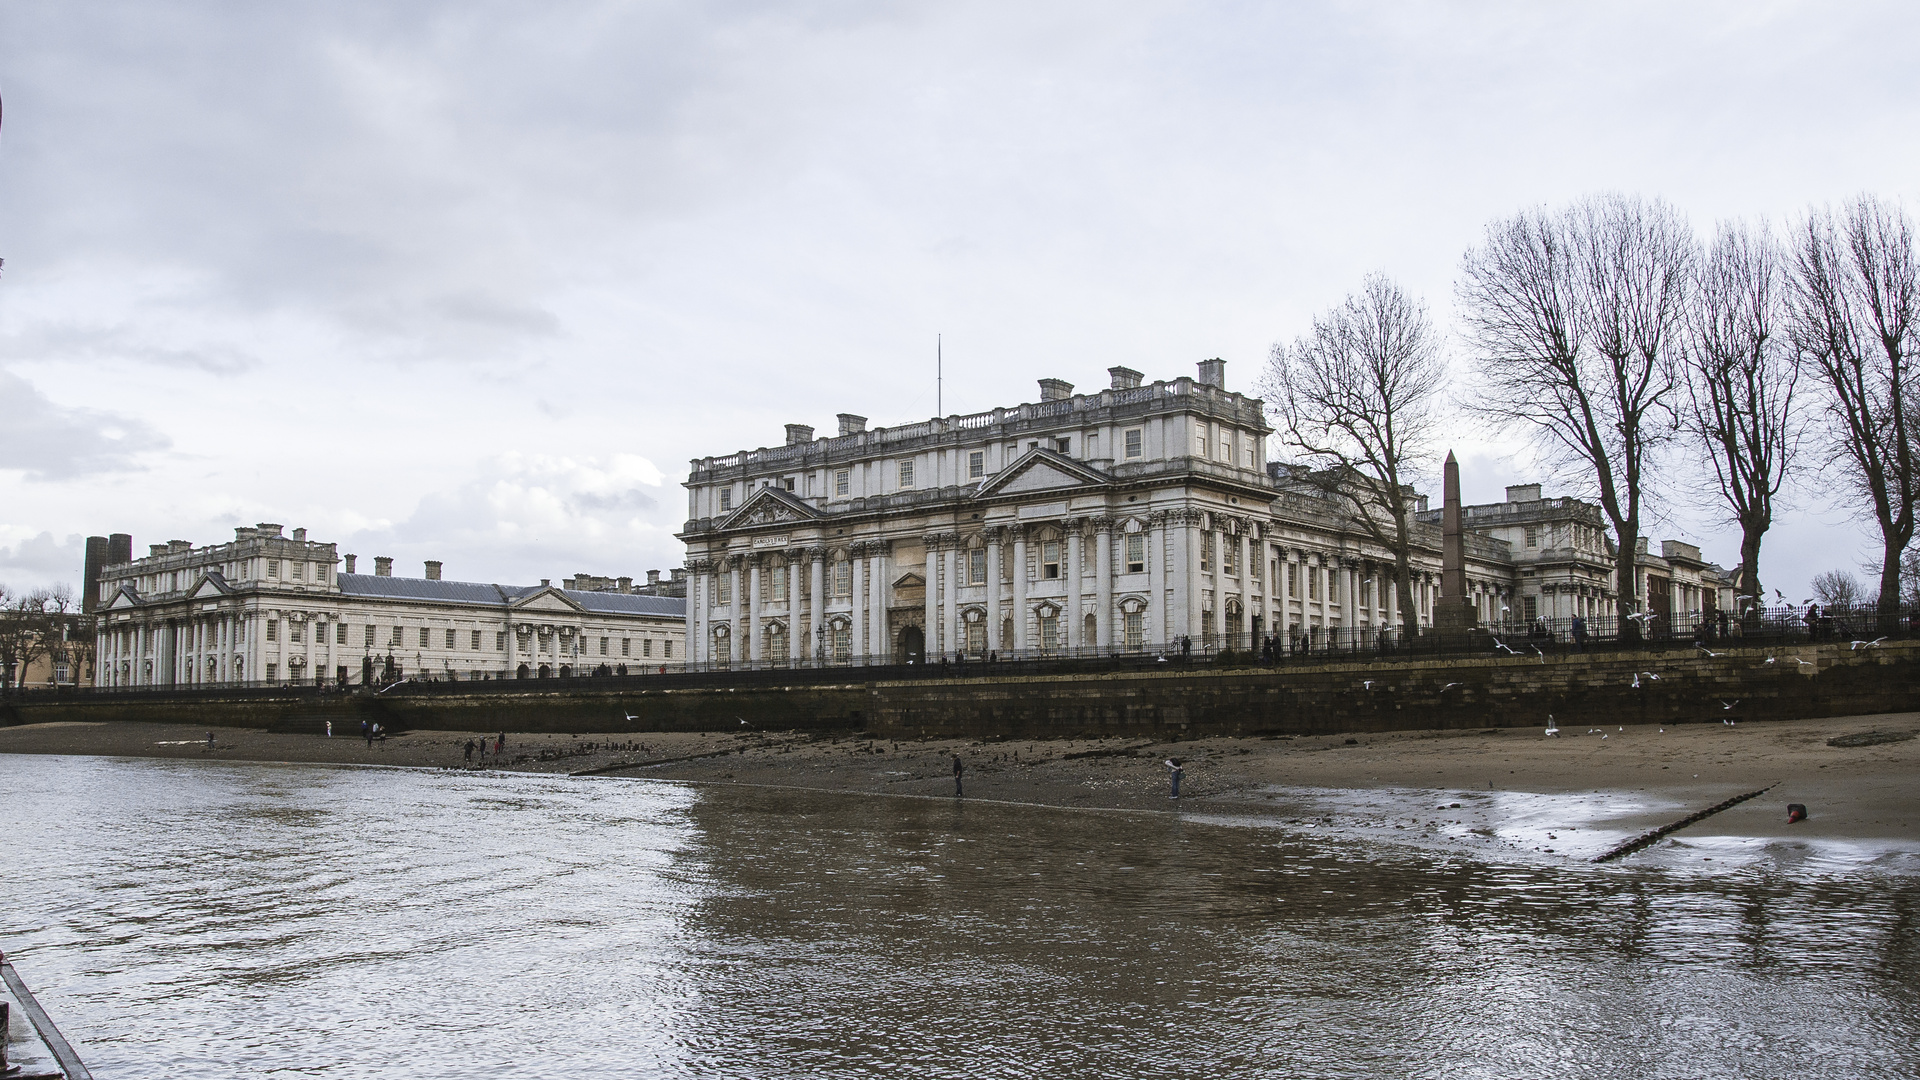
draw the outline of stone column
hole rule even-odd
[[[1067,560],[1068,586],[1063,603],[1066,617],[1063,621],[1062,649],[1070,649],[1077,645],[1089,644],[1083,638],[1082,628],[1083,588],[1082,533],[1085,523],[1083,519],[1070,519],[1063,523],[1067,534]]]
[[[850,662],[863,664],[867,651],[868,612],[867,605],[867,545],[863,541],[849,546],[851,574]]]
[[[939,549],[942,538],[939,534],[930,533],[922,537],[926,555],[924,573],[926,581],[924,616],[925,656],[929,662],[941,652],[939,633],[940,594]]]
[[[1145,643],[1148,648],[1163,647],[1169,642],[1167,623],[1169,609],[1167,595],[1166,567],[1168,548],[1167,512],[1155,511],[1148,515],[1147,564],[1149,576],[1149,597],[1143,620],[1146,627]]]
[[[890,600],[890,545],[886,540],[873,541],[870,562],[870,577],[872,592],[870,615],[872,626],[869,639],[869,651],[879,656],[882,664],[891,662],[891,646],[887,623]]]
[[[802,645],[804,634],[800,617],[801,605],[802,559],[805,553],[798,549],[787,552],[787,660],[796,667],[803,654]]]
[[[1106,516],[1093,519],[1093,540],[1095,547],[1096,608],[1096,639],[1092,644],[1102,651],[1112,651],[1114,646],[1112,622],[1113,607],[1112,590],[1113,585],[1112,558],[1114,519]]]
[[[730,557],[727,572],[729,579],[729,600],[727,608],[727,617],[730,640],[730,666],[747,658],[747,645],[741,641],[742,631],[741,607],[743,580],[740,570],[740,556]]]
[[[1259,549],[1253,542],[1253,529],[1250,521],[1242,521],[1237,540],[1239,548],[1237,584],[1241,602],[1241,614],[1234,630],[1239,639],[1235,644],[1236,649],[1257,649],[1257,644],[1251,641],[1251,620],[1253,616],[1252,592],[1250,585],[1253,559],[1262,555]]]
[[[1014,544],[1014,564],[1012,568],[1013,598],[1014,652],[1023,655],[1027,647],[1027,599],[1026,527],[1016,525],[1012,529]]]
[[[711,658],[703,627],[710,616],[708,606],[710,602],[708,561],[699,559],[689,560],[688,598],[685,617],[686,647],[685,652],[688,662],[703,662]]]
[[[987,646],[990,651],[997,652],[1006,644],[1000,640],[1001,630],[1002,549],[1000,541],[1001,533],[998,528],[989,528],[986,532],[986,546],[988,567],[986,597],[986,636]]]
[[[810,589],[808,635],[809,649],[815,666],[823,666],[830,651],[824,639],[824,611],[827,599],[826,594],[825,574],[828,551],[823,545],[806,549],[809,562]]]
[[[747,647],[743,652],[742,658],[751,661],[766,659],[761,635],[763,626],[762,581],[762,558],[757,554],[747,555],[749,588],[748,595],[748,618]]]
[[[1183,512],[1180,530],[1187,551],[1186,568],[1187,588],[1185,626],[1180,632],[1190,638],[1201,633],[1203,621],[1203,587],[1205,580],[1201,571],[1201,535],[1202,515],[1200,511],[1190,509]],[[1203,642],[1195,642],[1196,650]],[[1218,600],[1216,589],[1216,605]]]
[[[944,654],[961,654],[964,650],[964,639],[960,636],[958,591],[962,573],[960,560],[967,554],[961,546],[961,536],[951,534],[946,537],[945,572],[943,591],[944,614],[942,640]],[[932,632],[930,627],[927,635],[931,642]]]

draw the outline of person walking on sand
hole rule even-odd
[[[327,738],[331,738],[333,733],[332,730],[332,720],[325,721],[325,733]]]
[[[466,741],[464,749],[466,764],[471,765],[476,743],[471,738]]]
[[[1163,764],[1169,769],[1171,787],[1170,794],[1170,799],[1178,799],[1180,795],[1180,787],[1183,776],[1183,768],[1179,760],[1175,758],[1167,758]]]
[[[954,796],[959,799],[963,794],[962,780],[964,769],[964,764],[956,753],[952,758],[952,766],[954,782]]]
[[[215,737],[213,731],[207,731],[207,744],[206,748],[209,752],[215,749]]]
[[[498,734],[495,750],[496,757],[504,752],[505,740],[504,731]]]

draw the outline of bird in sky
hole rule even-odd
[[[1775,591],[1776,598],[1782,602],[1785,602],[1785,598],[1783,593],[1777,589]]]
[[[1451,682],[1444,685],[1440,690],[1441,694],[1447,691],[1464,685],[1463,683],[1457,682]]]
[[[1762,664],[1764,665],[1771,665],[1776,663],[1777,658],[1773,656],[1769,655]]]
[[[1698,650],[1704,653],[1710,658],[1718,658],[1721,654],[1712,651],[1704,646],[1695,646]]]
[[[1800,667],[1817,667],[1817,665],[1811,662],[1806,661],[1797,655],[1791,657]]]
[[[1724,711],[1729,711],[1736,707],[1741,702],[1737,700],[1729,702],[1724,700],[1720,702]]]
[[[1510,655],[1519,655],[1514,649],[1499,640],[1495,637],[1494,642],[1496,649]]]
[[[736,717],[736,718],[742,726],[753,727],[750,723],[744,720],[744,718]]]
[[[1649,671],[1641,673],[1642,674],[1652,681],[1661,681],[1661,677],[1657,674]]]

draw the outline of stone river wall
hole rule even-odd
[[[377,720],[392,729],[499,730],[577,734],[653,730],[866,730],[889,737],[1084,737],[1102,735],[1166,738],[1458,727],[1540,727],[1553,715],[1564,728],[1605,724],[1754,721],[1920,710],[1920,640],[1855,651],[1845,643],[1702,653],[1605,653],[1538,659],[1473,657],[1251,669],[1175,668],[1105,674],[1019,675],[782,686],[763,684],[666,689],[575,689],[554,680],[505,691],[463,693],[453,686],[422,693],[320,696],[256,690],[159,699],[105,694],[0,702],[0,723],[129,721],[316,731],[326,720],[356,730],[361,719]]]

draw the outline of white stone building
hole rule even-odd
[[[1040,380],[1040,402],[870,431],[863,417],[842,413],[838,437],[815,439],[811,427],[788,425],[786,446],[693,460],[689,479],[687,636],[697,662],[723,665],[918,661],[925,658],[1081,654],[1251,645],[1268,635],[1345,633],[1364,640],[1399,623],[1389,555],[1354,530],[1329,501],[1280,487],[1267,468],[1263,403],[1225,388],[1223,361],[1201,362],[1199,376],[1143,385],[1139,372],[1113,367],[1110,389],[1082,395],[1060,380]],[[1438,590],[1439,532],[1422,525],[1414,591],[1421,621],[1429,621]],[[1470,568],[1482,580],[1510,578],[1507,544],[1478,537],[1469,548]]]
[[[285,537],[277,524],[238,528],[233,542],[197,547],[181,540],[152,546],[148,557],[106,564],[86,587],[97,600],[96,678],[100,686],[211,685],[257,682],[352,685],[389,676],[468,680],[649,672],[678,669],[685,659],[683,598],[538,585],[513,586],[441,580],[439,562],[426,562],[423,578],[392,577],[390,559],[379,558],[374,575],[355,574],[355,556],[347,555],[342,573],[334,544],[309,541],[303,528]]]

